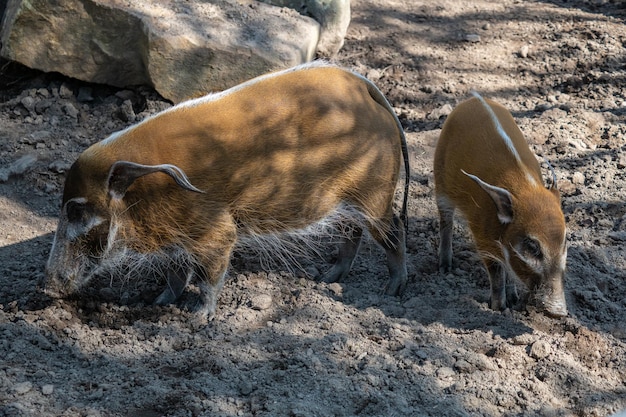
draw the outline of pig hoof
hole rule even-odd
[[[385,285],[384,290],[384,294],[392,296],[400,296],[404,291],[406,287],[406,282],[400,282],[393,280],[391,280]]]
[[[176,298],[173,293],[169,288],[166,288],[153,302],[154,305],[163,306],[169,305],[173,303],[176,299]]]
[[[445,274],[447,274],[451,272],[452,270],[452,266],[451,262],[450,264],[445,263],[443,264],[440,263],[439,265],[439,269],[440,273]]]

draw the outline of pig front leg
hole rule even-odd
[[[181,266],[176,266],[168,269],[166,277],[167,285],[163,292],[155,299],[154,304],[162,306],[174,303],[181,295],[194,274],[193,268],[185,268]]]
[[[506,269],[502,263],[496,260],[486,259],[484,261],[489,275],[491,290],[490,308],[496,311],[500,311],[507,308],[506,291],[506,280],[507,278]]]

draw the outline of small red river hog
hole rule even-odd
[[[517,277],[528,286],[538,307],[551,316],[566,316],[567,312],[563,283],[566,261],[566,229],[554,174],[551,187],[544,186],[539,165],[509,111],[499,104],[475,94],[474,97],[458,105],[445,121],[435,153],[434,170],[436,198],[440,219],[439,267],[443,272],[449,271],[452,265],[452,242],[454,210],[458,208],[467,220],[480,255],[489,274],[491,285],[491,309],[502,310],[517,302],[518,297],[513,277]]]
[[[67,173],[58,226],[47,265],[46,291],[53,296],[65,296],[80,289],[93,277],[125,271],[157,271],[166,277],[168,285],[154,302],[160,305],[174,302],[193,278],[197,281],[202,294],[197,313],[212,320],[234,246],[239,238],[299,230],[326,218],[338,210],[348,209],[355,216],[341,239],[338,260],[321,279],[329,283],[345,278],[353,264],[364,226],[386,252],[390,277],[384,292],[394,295],[402,292],[406,284],[405,241],[409,165],[405,137],[401,125],[390,104],[374,84],[358,74],[321,62],[317,62],[262,76],[225,91],[185,102],[114,134],[84,151]],[[394,195],[403,161],[407,175],[401,217],[393,214]]]

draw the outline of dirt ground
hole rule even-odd
[[[160,285],[148,279],[92,283],[81,298],[50,300],[39,288],[56,225],[65,171],[85,147],[169,105],[148,88],[120,90],[31,71],[3,62],[0,72],[0,416],[608,416],[626,409],[626,264],[623,247],[626,237],[626,24],[626,6],[619,0],[474,0],[361,0],[352,2],[352,23],[337,62],[364,74],[380,86],[398,112],[408,136],[412,166],[408,250],[409,286],[401,298],[380,295],[387,275],[383,252],[369,240],[363,246],[350,276],[340,284],[320,284],[298,272],[261,268],[252,252],[239,251],[220,299],[216,320],[200,331],[191,327],[187,310],[177,307],[155,307],[150,304]],[[501,314],[488,309],[489,284],[466,228],[458,222],[455,231],[455,271],[443,276],[436,268],[437,222],[433,193],[432,156],[441,125],[452,108],[475,90],[509,107],[536,154],[553,164],[563,196],[569,243],[566,295],[570,315],[554,320],[522,305]],[[327,267],[321,262],[307,266],[309,271]]]

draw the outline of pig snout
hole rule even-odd
[[[535,305],[548,315],[555,318],[563,317],[567,316],[568,312],[565,297],[562,281],[558,281],[558,282],[541,286],[535,291],[533,298]]]
[[[46,265],[45,276],[42,287],[44,293],[51,298],[62,298],[68,295],[72,292],[72,287],[71,283],[75,280],[71,276],[63,274],[56,270]]]

